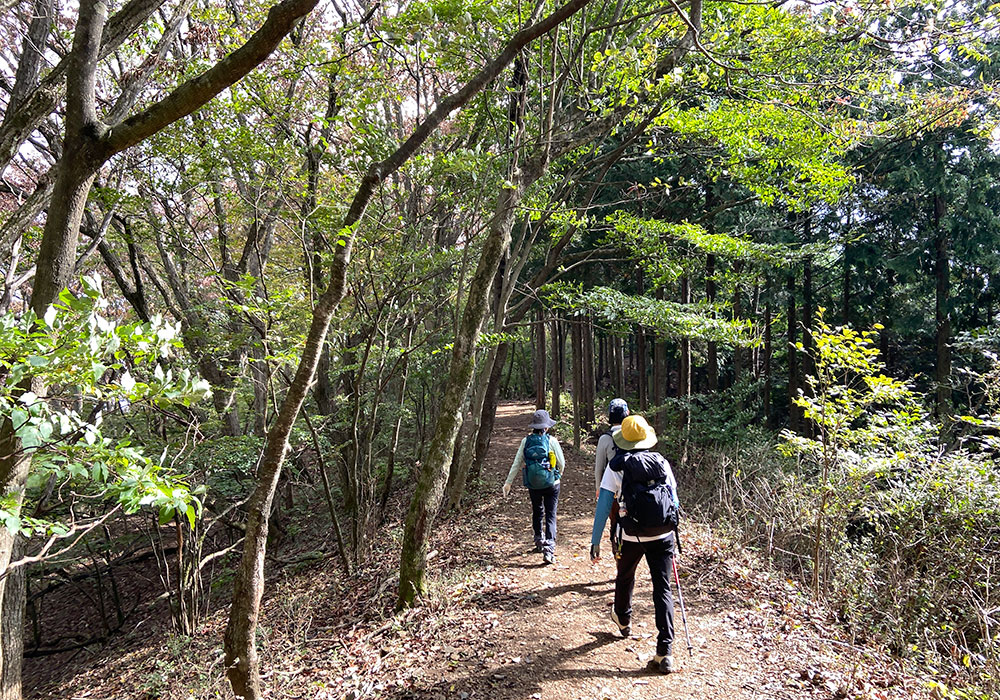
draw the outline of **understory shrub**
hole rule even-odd
[[[784,431],[779,447],[767,440],[693,451],[692,472],[683,476],[681,488],[747,544],[789,572],[812,584],[816,595],[825,599],[855,636],[884,643],[895,653],[918,659],[942,677],[958,679],[989,694],[1000,690],[1000,623],[996,581],[1000,566],[1000,474],[990,441],[944,440],[907,384],[885,376],[870,333],[827,327],[819,316],[814,334],[816,372],[797,401],[806,418],[798,432]]]

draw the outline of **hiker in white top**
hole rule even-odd
[[[533,432],[521,441],[502,491],[504,496],[508,495],[517,473],[521,472],[523,485],[528,488],[532,504],[532,525],[536,552],[542,552],[544,563],[553,564],[555,559],[556,519],[561,478],[565,468],[564,455],[556,438],[547,434],[549,429],[556,423],[543,408],[534,413],[530,426]]]
[[[608,410],[608,420],[610,427],[608,431],[600,436],[597,446],[595,461],[595,497],[599,497],[600,488],[606,466],[616,455],[618,451],[613,440],[613,433],[619,431],[622,422],[629,414],[628,406],[625,400],[620,398],[615,398],[610,402]],[[612,519],[612,527],[614,523]]]
[[[631,632],[632,596],[637,565],[642,558],[646,559],[651,577],[657,634],[656,655],[650,660],[649,667],[668,674],[673,670],[672,645],[674,637],[673,620],[673,602],[669,584],[669,574],[674,556],[679,509],[675,479],[668,461],[661,455],[651,450],[657,440],[654,429],[640,416],[630,416],[623,421],[621,430],[614,434],[614,441],[621,451],[605,469],[593,524],[591,544],[591,558],[593,562],[600,558],[600,538],[613,501],[618,501],[620,508],[619,523],[620,535],[615,543],[617,566],[614,606],[611,615],[622,636],[627,637]]]

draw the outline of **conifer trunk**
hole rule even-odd
[[[559,340],[560,335],[559,330],[559,321],[553,317],[551,324],[550,340],[551,342],[551,352],[550,369],[551,377],[550,381],[551,393],[551,415],[554,419],[560,415],[560,399],[562,390],[561,373],[560,367],[561,361],[560,345]]]
[[[895,271],[891,269],[887,269],[885,274],[886,284],[887,288],[883,297],[883,327],[879,335],[879,343],[881,359],[888,369],[892,364],[890,356],[890,341],[893,316],[894,312],[893,295],[895,283]]]
[[[542,309],[536,309],[534,328],[534,339],[533,350],[535,394],[535,409],[544,409],[546,404],[545,380],[546,372],[546,343],[545,324]]]
[[[584,418],[589,429],[595,422],[595,373],[593,331],[592,319],[588,316],[585,320],[582,330],[583,334],[582,350],[583,354],[583,374]]]
[[[718,344],[714,341],[707,341],[706,364],[708,388],[710,392],[717,392],[719,384]],[[716,256],[709,253],[706,257],[706,301],[711,306],[715,304],[716,298],[716,283],[714,278],[716,266]],[[715,315],[713,310],[712,315]]]
[[[680,355],[679,378],[678,397],[689,400],[691,392],[691,376],[692,372],[691,343],[690,338],[682,337],[680,341]],[[685,275],[680,282],[680,304],[690,304],[692,300],[690,278]],[[687,411],[682,409],[682,425],[687,425]]]
[[[788,363],[788,384],[787,388],[789,429],[794,432],[798,429],[798,408],[794,401],[798,396],[798,389],[797,380],[798,376],[797,347],[796,288],[796,281],[794,271],[787,276],[786,286],[787,296],[787,341]]]
[[[571,326],[573,389],[572,393],[573,403],[573,435],[574,447],[579,450],[581,442],[581,423],[583,384],[582,332],[580,320],[573,320]]]
[[[762,391],[762,402],[765,420],[765,427],[773,430],[772,389],[772,297],[771,280],[769,275],[765,282],[765,303],[762,372],[764,380]]]
[[[626,391],[625,369],[624,342],[622,338],[616,335],[612,337],[613,351],[614,379],[614,384],[616,396],[624,398]]]
[[[666,350],[664,339],[658,335],[653,342],[653,402],[655,409],[653,425],[658,433],[664,429],[663,420],[663,411],[661,407],[664,401]],[[657,289],[656,297],[659,301],[663,299],[663,289]]]
[[[951,331],[950,308],[950,256],[948,235],[943,226],[941,220],[945,212],[945,203],[941,194],[934,194],[933,213],[935,256],[935,286],[936,362],[935,372],[936,392],[935,415],[942,422],[952,411],[951,366],[951,354],[950,347]]]
[[[738,279],[739,274],[742,272],[742,264],[738,261],[733,264],[733,270],[737,277],[733,293],[732,310],[733,320],[739,320],[743,314],[743,297],[741,288]],[[745,365],[745,350],[738,345],[733,348],[733,386],[737,385],[743,380],[743,376]]]
[[[648,386],[649,380],[647,372],[647,347],[645,331],[641,326],[636,328],[636,365],[635,369],[637,381],[637,389],[639,409],[642,412],[646,412],[648,408]]]

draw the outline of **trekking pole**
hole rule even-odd
[[[676,560],[672,558],[672,563],[673,573],[678,592],[678,597],[680,606],[687,644],[687,648],[689,652],[689,656],[693,656],[693,648],[689,634],[686,619],[685,607],[677,569]]]
[[[671,560],[674,578],[678,593],[678,598],[680,606],[689,655],[693,657],[693,648],[689,634],[686,619],[685,607],[677,569],[676,558],[672,556]],[[676,540],[678,545],[678,552],[680,552],[680,548],[679,533],[674,532],[677,534]]]

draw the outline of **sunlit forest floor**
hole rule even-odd
[[[301,520],[307,536],[293,537],[273,562],[262,616],[261,653],[266,685],[271,698],[537,698],[557,700],[687,698],[820,698],[909,699],[927,696],[926,685],[879,650],[850,643],[829,611],[811,603],[806,590],[756,561],[750,554],[722,542],[707,523],[685,522],[682,536],[685,549],[679,561],[693,651],[689,657],[678,609],[674,675],[664,676],[644,670],[656,643],[650,587],[644,563],[637,574],[632,637],[621,639],[609,617],[613,597],[614,563],[609,555],[593,566],[588,556],[594,499],[592,453],[566,448],[567,470],[562,486],[556,566],[546,566],[533,551],[527,493],[518,486],[506,501],[498,493],[533,406],[507,403],[500,407],[481,491],[469,497],[465,513],[439,521],[431,559],[438,574],[432,595],[423,607],[393,615],[398,523],[386,523],[375,536],[379,544],[349,581],[331,555],[301,556],[314,540],[334,551],[321,508]],[[156,619],[131,623],[132,631],[101,650],[32,661],[24,673],[28,698],[210,698],[231,696],[223,674],[221,642],[226,610],[220,607],[190,638],[173,635]]]

